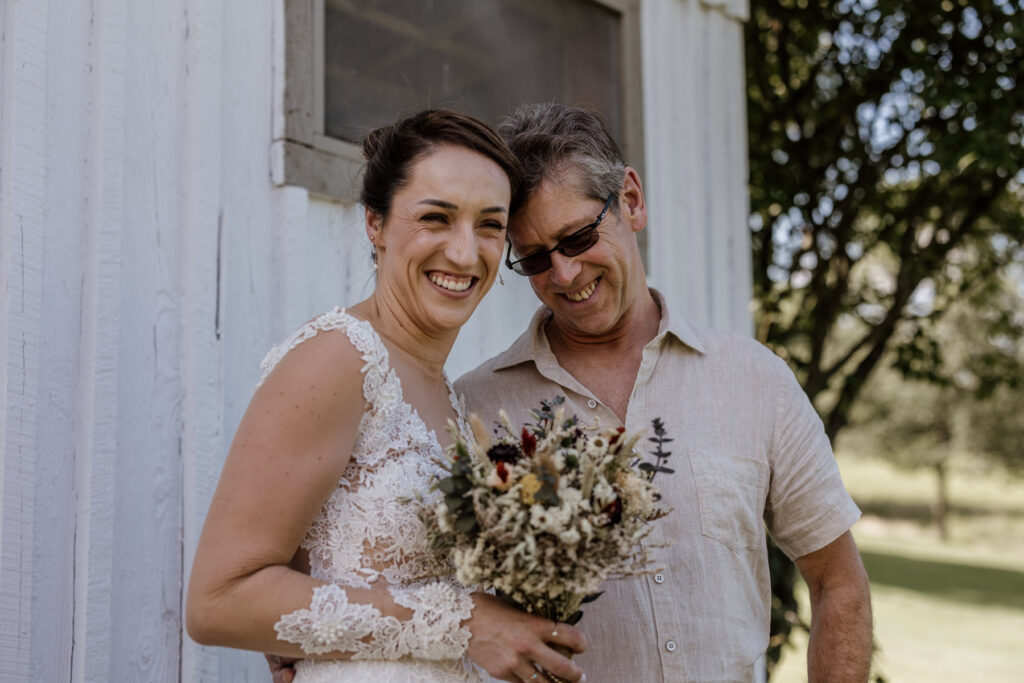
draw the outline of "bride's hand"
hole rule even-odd
[[[587,647],[586,639],[580,631],[565,623],[555,625],[552,620],[533,615],[513,607],[495,596],[479,592],[473,594],[475,605],[471,618],[464,624],[472,633],[466,655],[493,677],[514,683],[540,680],[536,666],[575,683],[586,679],[581,668],[548,645],[555,644],[564,646],[576,653],[582,653]]]

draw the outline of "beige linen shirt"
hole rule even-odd
[[[672,513],[658,522],[649,542],[667,546],[656,551],[661,570],[656,574],[605,583],[605,594],[585,607],[580,627],[590,642],[589,650],[577,659],[591,683],[627,681],[756,681],[757,663],[769,645],[770,587],[764,528],[792,559],[824,547],[851,527],[861,514],[845,490],[820,420],[786,364],[757,342],[741,334],[713,331],[687,323],[669,310],[660,294],[652,290],[663,312],[658,335],[645,347],[628,408],[625,427],[631,432],[643,431],[646,446],[652,418],[661,417],[673,442],[665,447],[673,453],[665,464],[676,471],[654,479]],[[528,410],[557,395],[566,396],[567,408],[588,422],[597,416],[604,426],[618,425],[620,420],[585,387],[558,364],[543,331],[551,311],[541,307],[527,331],[505,351],[457,380],[456,389],[470,410],[490,422],[503,407],[516,425],[531,421]]]

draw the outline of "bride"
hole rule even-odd
[[[460,588],[446,562],[430,553],[411,498],[428,492],[449,418],[470,438],[443,367],[458,332],[494,281],[502,253],[518,163],[494,131],[475,119],[447,110],[416,113],[370,133],[362,147],[367,162],[361,197],[378,280],[371,297],[345,310],[335,309],[307,323],[266,357],[262,378],[233,440],[197,548],[187,596],[187,630],[196,642],[303,658],[296,666],[296,683],[339,681],[481,681],[480,669],[505,681],[537,681],[539,667],[576,682],[583,671],[551,647],[556,644],[581,652],[586,642],[577,629],[516,610],[493,596]]]

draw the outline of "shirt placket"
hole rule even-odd
[[[683,627],[677,617],[677,597],[673,592],[677,587],[671,566],[665,565],[658,572],[644,576],[652,611],[654,648],[659,655],[664,681],[685,681]],[[652,417],[663,417],[671,431],[672,411],[664,412],[670,406],[654,406],[654,414],[648,407],[648,399],[651,393],[651,384],[665,337],[660,334],[645,347],[627,411],[626,427],[629,432],[639,432],[644,435],[637,448],[637,456],[648,457],[643,451],[650,442],[646,439],[652,435],[651,422]],[[652,532],[646,541],[641,543],[645,547],[666,547],[670,540],[665,536],[663,524],[655,523]]]

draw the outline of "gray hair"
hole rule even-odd
[[[626,166],[618,146],[610,136],[597,113],[586,109],[554,103],[522,104],[499,125],[498,131],[520,162],[522,175],[520,185],[512,203],[512,213],[516,212],[546,178],[572,171],[578,171],[581,185],[580,190],[586,196],[603,201],[610,195],[619,192],[623,186]],[[613,202],[612,206],[617,212],[617,203]]]

